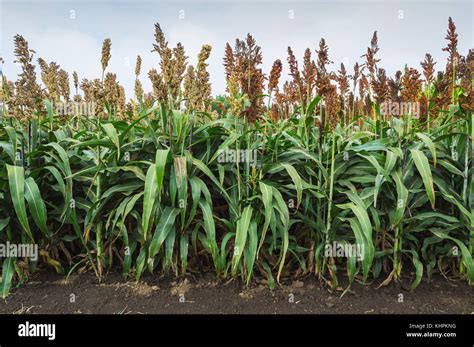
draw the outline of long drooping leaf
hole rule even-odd
[[[272,203],[273,195],[271,187],[266,184],[260,180],[259,185],[261,193],[261,198],[264,205],[264,212],[265,220],[264,225],[262,231],[260,242],[258,247],[257,256],[260,250],[263,245],[265,239],[266,233],[270,224],[271,219],[273,212],[273,208]]]
[[[369,268],[372,263],[375,253],[375,249],[372,238],[372,226],[368,215],[365,207],[361,203],[352,202],[354,203],[340,204],[336,206],[343,209],[351,209],[357,219],[361,232],[364,237],[364,245],[360,245],[366,249],[365,251],[364,260],[367,261],[367,265]],[[367,273],[364,275],[364,279],[366,279]]]
[[[356,243],[363,252],[362,255],[362,271],[364,279],[367,279],[370,270],[371,262],[371,255],[369,250],[369,246],[366,238],[364,235],[360,224],[356,218],[350,218],[349,221],[356,240]]]
[[[25,189],[25,184],[24,171],[23,167],[18,166],[14,166],[7,164],[7,170],[9,183],[10,193],[14,208],[20,224],[31,240],[33,240],[33,236],[30,229],[27,216],[24,191]]]
[[[395,182],[397,195],[397,199],[395,202],[395,212],[390,216],[394,216],[391,219],[391,227],[392,229],[401,222],[407,205],[408,195],[408,190],[405,186],[402,181],[400,172],[395,171],[391,174]]]
[[[25,181],[25,197],[28,203],[29,209],[34,220],[39,229],[49,238],[51,236],[51,232],[48,230],[47,223],[47,216],[45,204],[42,198],[38,187],[36,183],[32,177],[28,177]]]
[[[247,272],[247,278],[246,283],[248,284],[250,282],[253,272],[254,265],[257,253],[257,244],[258,240],[257,233],[257,224],[255,220],[252,220],[250,224],[249,231],[248,246],[245,253]]]
[[[174,226],[176,216],[179,214],[180,210],[176,208],[166,206],[162,212],[159,220],[149,248],[149,257],[152,258],[158,253],[161,246]]]
[[[214,220],[209,202],[203,199],[199,200],[199,206],[201,210],[203,215],[204,227],[209,245],[212,257],[214,261],[214,265],[218,268],[218,263],[219,257],[216,239],[215,226]]]
[[[415,250],[411,249],[412,250],[407,250],[403,251],[406,253],[410,253],[412,257],[412,261],[415,268],[415,279],[412,284],[411,287],[412,290],[416,288],[418,286],[422,279],[423,273],[423,265],[419,259],[417,252]]]
[[[285,168],[292,179],[297,193],[297,208],[300,204],[302,199],[303,185],[302,180],[300,176],[294,167],[291,165],[283,163],[282,166]]]
[[[429,200],[430,200],[432,208],[436,207],[435,206],[435,195],[432,176],[428,160],[423,152],[419,150],[413,149],[411,151],[412,157],[416,167],[422,178],[426,191]]]
[[[232,260],[232,275],[236,276],[240,260],[244,252],[245,247],[247,239],[248,231],[253,211],[252,205],[247,205],[244,209],[239,220],[237,221],[236,230],[235,242]]]
[[[431,153],[433,160],[433,164],[435,168],[436,166],[437,161],[436,154],[436,147],[430,137],[422,133],[416,133],[416,134],[424,143],[427,146]]]
[[[283,198],[282,194],[274,187],[272,187],[272,194],[274,198],[275,208],[278,212],[280,216],[281,224],[280,232],[282,243],[279,260],[279,266],[277,276],[277,282],[279,283],[280,276],[282,272],[286,258],[287,253],[289,245],[289,224],[290,220],[288,207]]]
[[[212,172],[203,162],[196,158],[193,158],[192,161],[194,166],[195,166],[208,177],[209,177],[214,184],[218,187],[220,191],[227,199],[227,201],[231,201],[230,197],[227,192],[223,187],[215,176]],[[232,203],[231,205],[230,203],[229,208],[234,211],[233,212],[237,214],[237,212]]]
[[[151,218],[153,209],[155,202],[157,191],[156,168],[155,164],[152,164],[148,169],[146,176],[144,191],[143,205],[142,224],[142,238],[146,241],[149,229],[152,223],[153,222]]]
[[[155,159],[156,172],[157,190],[158,194],[161,194],[165,172],[166,163],[169,151],[168,149],[164,150],[157,150],[156,153],[156,161]]]

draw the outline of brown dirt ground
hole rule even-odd
[[[463,281],[451,281],[439,276],[430,281],[424,280],[415,291],[404,290],[397,282],[378,289],[376,284],[367,285],[353,284],[352,291],[341,298],[341,292],[332,293],[313,277],[286,283],[273,290],[259,283],[245,287],[240,281],[218,282],[211,274],[198,277],[190,276],[179,279],[171,277],[148,276],[138,283],[132,280],[126,281],[118,274],[110,274],[100,282],[91,274],[77,275],[68,279],[49,273],[38,273],[26,283],[12,289],[11,294],[4,300],[0,299],[0,314],[53,313],[64,313],[143,314],[147,313],[176,314],[196,313],[201,314],[241,313],[250,314],[347,314],[402,314],[406,313],[439,314],[455,313],[474,314],[474,288]],[[399,302],[399,294],[403,294],[403,302]],[[75,303],[71,299],[75,294]]]

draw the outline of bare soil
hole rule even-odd
[[[404,290],[397,282],[378,289],[378,282],[368,285],[354,284],[349,292],[341,298],[341,292],[331,292],[312,276],[284,284],[271,290],[265,285],[256,283],[246,287],[240,281],[218,282],[211,274],[195,277],[190,275],[184,278],[148,276],[138,283],[132,280],[126,281],[118,274],[109,274],[100,282],[91,274],[80,274],[68,279],[51,273],[38,273],[25,284],[17,285],[6,299],[0,299],[0,314],[62,313],[91,314],[95,313],[110,314],[144,314],[148,313],[167,314],[299,314],[423,314],[474,314],[474,288],[463,281],[448,280],[440,276],[432,278],[430,282],[425,279],[415,291]]]

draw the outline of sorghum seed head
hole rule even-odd
[[[108,38],[106,38],[103,42],[102,49],[101,62],[102,66],[102,70],[105,71],[108,65],[109,61],[111,57],[111,40]]]

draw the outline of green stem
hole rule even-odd
[[[329,242],[329,233],[331,226],[331,214],[333,199],[333,187],[334,175],[335,153],[335,143],[336,139],[334,131],[332,134],[332,140],[331,161],[330,181],[329,192],[329,199],[328,203],[327,220],[325,242],[326,246]]]

